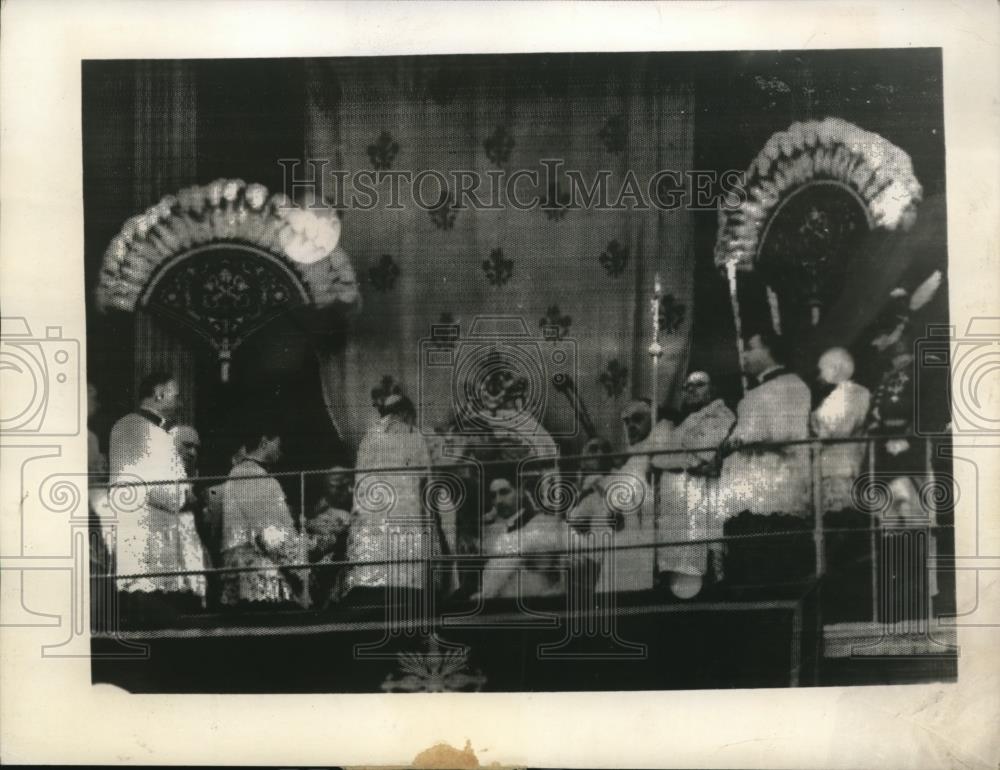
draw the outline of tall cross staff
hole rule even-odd
[[[651,302],[652,324],[652,342],[647,350],[652,358],[652,387],[651,410],[652,426],[656,425],[658,421],[658,368],[663,349],[659,341],[661,319],[660,315],[661,309],[662,286],[660,276],[657,272],[654,279],[654,293]]]

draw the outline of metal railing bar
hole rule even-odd
[[[184,570],[126,574],[122,575],[108,574],[103,577],[119,580],[197,575],[229,574],[281,570],[324,569],[419,564],[431,561],[445,563],[479,562],[495,560],[542,560],[562,556],[576,556],[589,553],[605,553],[610,550],[617,552],[629,550],[654,549],[724,542],[740,542],[770,538],[797,536],[804,539],[813,537],[813,529],[804,528],[774,532],[742,534],[692,540],[623,544],[608,548],[596,547],[581,547],[570,550],[553,550],[508,554],[437,554],[421,558],[395,559],[385,559],[362,561],[346,560],[273,565],[265,567],[221,567],[202,570]],[[841,534],[852,533],[871,533],[870,527],[851,528],[827,528],[826,532]],[[938,529],[953,529],[953,524],[930,526],[915,523],[912,528],[921,530]],[[906,527],[894,527],[879,531],[886,532],[903,531]]]
[[[335,471],[328,469],[285,471],[233,477],[227,475],[211,476],[198,476],[181,479],[171,479],[105,482],[90,483],[93,488],[144,486],[161,484],[180,485],[202,484],[211,482],[242,481],[271,478],[297,478],[301,476],[326,476],[333,472],[353,475],[404,474],[424,476],[447,470],[467,470],[479,468],[502,467],[530,464],[544,465],[549,462],[564,463],[577,463],[582,460],[622,459],[719,451],[719,445],[696,448],[656,448],[599,454],[590,454],[529,456],[520,460],[457,461],[418,467],[410,466],[392,466],[346,469]],[[896,435],[831,438],[814,437],[780,442],[764,442],[743,444],[729,454],[782,450],[789,447],[823,445],[854,444],[900,440],[927,441],[928,437],[901,434]],[[540,467],[539,472],[549,469]]]

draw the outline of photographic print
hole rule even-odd
[[[915,49],[82,62],[83,128],[91,471],[108,475],[89,487],[94,521],[93,679],[144,692],[374,692],[644,690],[851,685],[954,680],[957,649],[938,619],[954,612],[954,579],[941,565],[954,552],[949,453],[947,247],[940,50]]]
[[[77,3],[5,2],[0,59],[0,754],[5,763],[450,767],[996,767],[997,750],[997,352],[998,8],[990,3],[585,3]]]

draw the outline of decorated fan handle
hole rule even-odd
[[[726,264],[729,289],[736,335],[736,343],[743,394],[747,393],[748,387],[747,377],[743,364],[744,350],[742,326],[738,296],[737,273],[737,260],[730,260]]]
[[[220,372],[220,381],[225,384],[229,382],[230,378],[230,374],[232,353],[228,338],[223,339],[219,352]]]
[[[653,297],[651,301],[652,325],[652,341],[648,349],[649,354],[652,359],[651,403],[652,425],[656,425],[658,421],[658,371],[660,359],[663,352],[663,348],[659,340],[661,321],[660,315],[662,292],[662,285],[659,273],[654,276],[654,286]]]

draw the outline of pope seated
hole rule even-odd
[[[569,533],[566,524],[557,517],[539,512],[526,492],[519,493],[508,478],[497,478],[490,483],[489,490],[492,507],[484,519],[484,552],[489,558],[484,570],[482,594],[484,598],[516,598],[561,595],[566,589],[566,575],[561,554],[567,552]]]

